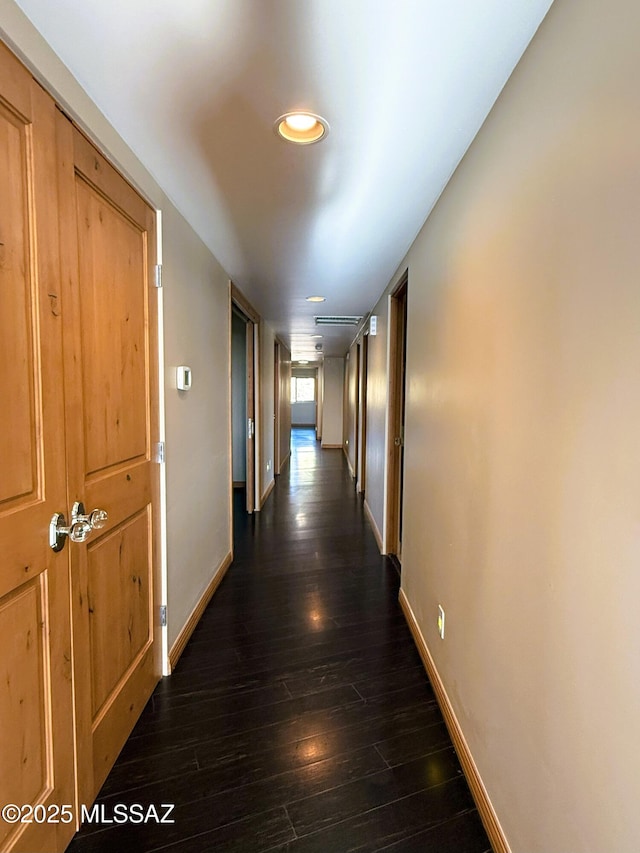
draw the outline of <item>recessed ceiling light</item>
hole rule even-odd
[[[316,334],[309,336],[313,339],[319,339],[323,338],[323,335],[319,334]]]
[[[275,130],[277,134],[287,141],[302,145],[315,143],[325,137],[329,131],[329,126],[325,119],[312,113],[304,111],[297,111],[284,114],[278,118],[275,124]]]
[[[309,362],[308,360],[300,359],[298,360],[298,364],[308,364]]]
[[[314,296],[310,296],[306,297],[306,301],[313,302],[317,302],[317,303],[326,301],[326,298],[322,296],[316,295],[312,295]]]
[[[304,113],[295,113],[287,116],[284,120],[286,126],[291,130],[295,132],[308,132],[316,125],[317,120],[313,115]]]

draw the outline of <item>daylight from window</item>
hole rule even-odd
[[[291,403],[302,402],[313,402],[315,399],[315,379],[312,377],[291,377]]]

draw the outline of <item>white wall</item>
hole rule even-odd
[[[323,364],[323,413],[322,436],[322,446],[337,447],[342,447],[343,437],[343,390],[344,358],[325,358]]]
[[[316,426],[316,401],[310,402],[296,402],[291,404],[291,413],[292,425],[299,426]]]
[[[164,311],[166,422],[167,543],[168,627],[169,646],[173,643],[199,598],[231,548],[228,486],[230,477],[228,352],[229,336],[228,280],[224,271],[157,184],[12,0],[0,0],[0,33],[46,87],[109,158],[163,215]],[[186,363],[193,368],[193,390],[179,394],[175,388],[175,366]]]
[[[228,412],[230,407],[228,373],[229,327],[228,279],[224,271],[178,213],[167,207],[163,215],[164,240],[165,361],[169,381],[176,364],[188,364],[193,370],[193,386],[189,392],[176,392],[171,386],[166,389],[168,578],[169,642],[171,646],[215,572],[231,549],[228,491],[230,473]]]
[[[631,0],[557,0],[399,270],[409,267],[405,497],[402,586],[438,670],[513,853],[637,853],[640,836],[638,741],[640,730],[640,453],[640,285],[640,97],[640,5]],[[446,610],[446,638],[436,636],[437,604]],[[377,378],[371,391],[374,420],[383,409]],[[373,345],[372,361],[382,358]]]
[[[291,405],[290,401],[291,387],[291,353],[281,342],[279,347],[280,355],[280,364],[279,368],[280,384],[279,396],[280,420],[280,456],[281,468],[286,462],[290,455],[291,433]]]
[[[316,416],[317,420],[316,427],[316,439],[321,441],[324,415],[324,401],[323,397],[324,393],[324,373],[323,364],[321,363],[318,368],[317,373],[317,394],[318,398],[317,403],[317,412]]]
[[[377,315],[377,334],[373,336],[369,335],[368,346],[367,407],[366,475],[365,500],[377,529],[380,539],[384,542],[385,528],[386,476],[388,397],[388,332],[389,296],[385,293],[372,312]]]

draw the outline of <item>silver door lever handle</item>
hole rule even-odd
[[[87,539],[92,530],[104,528],[109,516],[106,511],[101,509],[95,509],[87,515],[82,502],[75,502],[72,509],[71,520],[68,526],[64,514],[56,512],[52,517],[49,527],[49,546],[56,552],[60,551],[64,546],[67,536],[71,541],[82,543]]]

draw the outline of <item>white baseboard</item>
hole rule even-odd
[[[375,519],[365,497],[363,504],[365,513],[371,526],[379,549],[381,554],[384,554],[383,541]]]
[[[432,686],[466,778],[480,816],[495,853],[512,853],[463,733],[434,662],[405,594],[401,588],[399,595],[399,602]]]
[[[185,647],[202,616],[208,604],[231,564],[233,557],[231,551],[223,560],[186,622],[172,646],[169,652],[169,664],[172,671]]]
[[[282,460],[279,468],[278,473],[279,475],[282,471],[286,463],[290,456],[290,450]]]
[[[346,460],[350,475],[355,480],[355,473],[348,454],[347,447],[343,445],[343,449],[344,455]]]
[[[275,486],[275,478],[270,481],[262,496],[260,504],[260,510],[264,505],[271,492]]]

